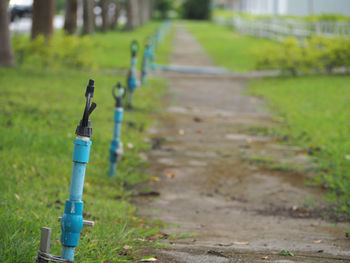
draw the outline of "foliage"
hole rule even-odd
[[[273,46],[277,46],[280,44],[268,40],[250,37],[235,33],[232,29],[208,22],[202,22],[193,21],[189,22],[186,22],[186,26],[209,54],[217,65],[222,66],[235,71],[249,71],[254,69],[258,59],[253,55],[254,51],[269,43]]]
[[[274,78],[252,81],[250,85],[250,90],[254,95],[258,95],[268,99],[271,109],[277,112],[281,125],[274,128],[274,133],[287,140],[304,148],[314,159],[316,167],[315,172],[319,174],[315,183],[324,184],[329,190],[329,199],[339,204],[340,209],[350,214],[350,142],[346,139],[350,131],[349,121],[350,117],[350,112],[348,103],[350,99],[350,76],[337,76],[319,75],[317,76],[304,76],[297,78],[287,77]]]
[[[68,0],[56,0],[55,3],[56,5],[55,10],[56,8],[56,13],[62,13],[64,11],[65,3],[66,1],[70,1]]]
[[[183,16],[185,19],[204,20],[209,20],[211,17],[211,0],[203,0],[199,1],[195,0],[185,0],[183,4]]]
[[[154,4],[155,8],[155,11],[159,13],[159,17],[162,19],[170,18],[169,17],[169,13],[173,8],[173,1],[169,0],[156,0]]]
[[[17,64],[22,65],[26,65],[30,67],[33,65],[43,68],[47,67],[54,68],[63,66],[64,67],[74,67],[80,69],[96,69],[96,64],[93,59],[93,52],[96,46],[89,36],[79,37],[72,35],[57,34],[49,40],[47,40],[41,35],[37,37],[32,41],[30,40],[29,36],[19,35],[14,36],[12,41]]]
[[[342,37],[330,39],[328,38],[317,36],[313,36],[310,38],[305,40],[301,43],[296,39],[292,37],[289,37],[285,39],[282,45],[278,46],[266,45],[262,53],[260,49],[256,54],[258,58],[257,65],[256,64],[257,69],[280,69],[283,71],[289,72],[296,76],[298,71],[308,73],[314,71],[326,70],[328,72],[332,72],[337,67],[350,67],[350,40]]]
[[[56,33],[51,40],[45,40],[43,36],[39,36],[32,42],[28,36],[20,35],[15,35],[12,40],[17,65],[29,68],[33,67],[48,68],[61,68],[72,67],[78,69],[91,70],[102,69],[128,69],[130,66],[130,57],[129,48],[131,41],[135,39],[139,41],[140,45],[139,57],[142,58],[143,44],[146,38],[154,33],[158,27],[160,23],[152,22],[144,26],[138,28],[133,31],[98,33],[92,36],[87,35],[82,37],[71,35],[67,35],[62,32]],[[165,49],[162,46],[162,51],[158,52],[160,56],[157,59],[159,63],[164,63],[159,59],[167,60],[171,50],[171,45]],[[173,35],[170,35],[166,41],[171,41]],[[140,64],[141,66],[141,59],[139,59]]]
[[[317,15],[301,16],[277,15],[279,16],[273,15],[256,15],[234,11],[226,9],[222,9],[218,8],[213,10],[213,17],[216,18],[231,18],[235,16],[241,16],[245,18],[254,19],[262,19],[260,18],[269,19],[277,18],[284,19],[290,19],[302,21],[316,22],[321,21],[338,22],[348,22],[350,21],[350,17],[348,16],[343,15],[339,14],[323,14]]]

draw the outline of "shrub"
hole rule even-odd
[[[321,70],[330,73],[337,67],[344,67],[346,68],[350,66],[350,40],[342,37],[332,39],[318,36],[312,36],[311,38],[307,39],[303,42],[299,42],[297,39],[290,37],[285,39],[281,46],[267,46],[262,50],[264,51],[257,54],[258,58],[256,67],[259,69],[279,69],[285,72],[290,72],[293,76],[300,72],[308,73]]]
[[[16,63],[19,65],[34,65],[37,67],[45,67],[58,68],[63,66],[66,67],[72,67],[82,69],[96,69],[96,65],[93,60],[93,52],[96,47],[95,43],[89,36],[81,37],[70,35],[56,34],[52,39],[47,40],[42,36],[38,36],[32,41],[26,36],[17,35],[13,37],[13,46],[16,57]]]

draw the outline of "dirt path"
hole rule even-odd
[[[336,225],[321,219],[323,209],[322,192],[319,188],[306,187],[304,180],[308,175],[294,169],[292,164],[307,166],[311,164],[299,148],[282,146],[269,137],[261,137],[253,133],[255,127],[266,127],[274,125],[264,107],[264,102],[245,93],[246,80],[227,77],[168,73],[163,75],[168,79],[170,96],[169,105],[166,112],[159,119],[159,125],[152,131],[154,139],[154,149],[149,154],[152,163],[150,169],[161,180],[152,183],[153,188],[160,193],[159,197],[138,200],[141,215],[153,219],[159,219],[172,224],[165,232],[170,233],[178,232],[197,235],[177,240],[167,239],[163,242],[173,245],[168,248],[151,251],[157,256],[159,262],[308,262],[350,262],[350,241],[345,239],[344,232],[345,223]],[[214,66],[195,40],[184,28],[178,27],[176,31],[174,51],[171,62],[178,65]],[[282,250],[288,250],[295,254],[294,257],[277,255]]]

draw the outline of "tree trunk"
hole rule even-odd
[[[109,10],[110,0],[101,0],[101,4],[102,14],[101,12],[102,18],[102,31],[104,31],[104,32],[108,30],[110,23]]]
[[[115,5],[113,17],[111,20],[110,27],[110,29],[114,30],[116,29],[118,25],[118,21],[120,14],[121,8],[121,4],[119,3],[115,3]]]
[[[144,24],[148,22],[150,18],[149,17],[151,5],[151,1],[149,0],[141,0],[140,10],[140,14],[141,24]]]
[[[154,2],[153,0],[149,0],[149,8],[148,13],[149,11],[148,16],[148,20],[151,20],[153,17],[154,6]]]
[[[14,63],[14,58],[12,49],[11,45],[11,41],[9,27],[9,22],[10,18],[8,12],[8,1],[6,1],[2,0],[1,2],[0,0],[0,40],[1,38],[0,45],[0,66],[12,66]]]
[[[64,27],[65,31],[69,34],[75,34],[77,29],[77,16],[78,4],[78,0],[68,0],[66,1],[65,18]]]
[[[47,38],[51,37],[53,33],[53,22],[55,11],[55,0],[34,0],[32,15],[32,24],[31,35],[32,39],[41,34],[45,36]]]
[[[138,0],[128,0],[127,5],[127,21],[126,30],[132,30],[136,28],[139,24],[138,23],[138,14],[139,16],[138,7]]]
[[[94,6],[94,0],[83,0],[83,34],[92,34],[94,33],[95,25],[95,17],[93,12]],[[66,0],[68,1],[70,0]]]

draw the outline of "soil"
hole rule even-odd
[[[238,74],[230,76],[224,75],[205,75],[168,72],[160,74],[169,82],[169,94],[165,100],[167,107],[166,111],[158,117],[158,125],[149,130],[153,138],[153,149],[147,153],[150,162],[150,172],[160,178],[151,183],[153,194],[136,198],[140,215],[152,220],[160,219],[170,225],[163,231],[172,235],[183,235],[182,239],[168,238],[163,240],[167,248],[151,249],[143,253],[156,255],[157,262],[277,262],[281,263],[296,262],[350,262],[350,241],[344,236],[345,223],[333,223],[338,218],[328,217],[329,205],[324,200],[325,190],[306,183],[313,175],[303,170],[312,167],[312,163],[307,154],[297,147],[279,143],[276,139],[265,136],[260,136],[258,131],[276,125],[266,109],[266,103],[258,98],[249,96],[245,88],[249,80],[246,73],[242,79]],[[178,26],[175,31],[174,49],[171,62],[177,65],[207,67],[214,67],[213,63],[193,37],[185,28]],[[283,256],[278,254],[283,250],[289,250],[295,256]]]

